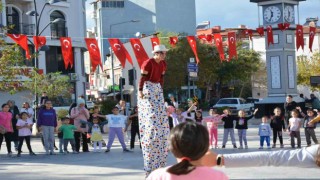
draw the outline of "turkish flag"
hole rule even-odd
[[[196,58],[197,63],[197,65],[200,61],[198,57],[197,51],[196,40],[194,36],[187,36],[187,39],[192,50]]]
[[[206,39],[208,43],[212,43],[212,34],[207,34],[206,37]]]
[[[273,33],[272,26],[270,25],[268,26],[267,27],[267,37],[268,47],[270,43],[274,44]]]
[[[38,69],[37,72],[39,75],[43,75],[44,71],[43,69]]]
[[[233,57],[237,58],[236,39],[236,33],[234,32],[228,32],[228,38],[229,54],[229,60],[228,58],[229,62]]]
[[[210,34],[206,34],[208,35],[199,35],[197,36],[199,40],[206,41],[209,43],[212,43],[212,35]]]
[[[65,66],[65,70],[66,68],[67,70],[69,63],[72,69],[73,66],[73,62],[74,56],[73,58],[72,42],[70,37],[61,37],[60,40],[62,52],[63,57]]]
[[[246,37],[247,35],[252,42],[253,30],[252,29],[246,29],[245,32],[244,30]]]
[[[221,61],[225,60],[224,50],[223,47],[223,43],[221,34],[214,34],[214,41],[217,49],[219,53],[220,59]]]
[[[256,28],[257,33],[261,36],[264,36],[264,27],[258,27],[260,28]]]
[[[310,27],[309,36],[309,48],[312,53],[312,49],[314,37],[316,32],[316,28],[314,27]]]
[[[172,47],[175,47],[178,41],[178,37],[170,37],[169,40]]]
[[[301,46],[302,50],[304,50],[304,45],[303,30],[303,26],[301,25],[297,25],[296,30],[296,45],[297,51]]]
[[[46,37],[42,36],[33,36],[33,38],[36,52],[40,47],[41,47],[45,45],[46,45]]]
[[[108,39],[109,43],[110,43],[110,47],[111,47],[114,53],[119,60],[123,68],[125,67],[126,60],[127,58],[129,62],[132,66],[133,64],[131,57],[126,49],[119,39],[111,38],[112,39]]]
[[[159,45],[160,45],[160,41],[158,37],[153,37],[152,39],[151,37],[152,49],[154,49],[154,46]]]
[[[26,59],[31,59],[31,58],[28,46],[28,42],[27,42],[28,40],[26,35],[18,34],[7,34],[7,36],[8,36],[19,45],[20,45],[20,47],[26,51]]]
[[[141,67],[144,61],[148,60],[149,58],[142,44],[141,43],[140,39],[136,38],[131,38],[130,41],[131,44],[135,55],[138,63],[139,65],[139,67]]]
[[[281,31],[287,30],[290,26],[290,24],[288,23],[280,23],[279,22],[278,27]]]
[[[207,41],[206,36],[207,35],[199,35],[197,36],[199,40],[202,40],[199,42],[203,42]]]
[[[101,59],[100,50],[96,39],[94,38],[85,38],[85,40],[90,56],[91,63],[92,67],[92,72],[95,72],[97,66],[100,65],[101,69],[103,69]]]

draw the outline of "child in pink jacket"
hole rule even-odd
[[[209,112],[209,116],[203,118],[202,122],[207,124],[206,125],[209,133],[209,143],[212,149],[213,147],[213,143],[212,143],[214,140],[214,147],[217,148],[219,147],[217,146],[218,140],[218,124],[220,124],[222,123],[221,118],[224,116],[222,115],[217,114],[217,110],[215,109],[210,109]]]

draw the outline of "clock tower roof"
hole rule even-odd
[[[250,0],[250,2],[257,3],[264,2],[273,1],[275,0]],[[289,0],[292,1],[300,2],[303,1],[307,1],[305,0]],[[281,3],[280,1],[279,3]]]

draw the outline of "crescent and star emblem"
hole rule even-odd
[[[233,45],[234,42],[234,37],[230,37],[230,41],[231,41]]]
[[[140,45],[138,44],[134,44],[134,48],[138,51],[140,51]]]
[[[119,51],[121,49],[121,45],[116,43],[116,44],[114,44],[113,46],[118,49],[117,50]],[[118,47],[118,48],[117,48]]]
[[[301,36],[301,29],[298,30],[298,35]]]
[[[158,45],[158,43],[154,41],[153,44]]]
[[[13,34],[14,38],[20,38],[20,35]]]
[[[312,37],[314,36],[314,32],[312,30],[310,33],[311,38]]]
[[[89,45],[91,49],[93,49],[95,52],[97,47],[95,44],[91,43],[89,44],[91,45]]]
[[[64,41],[63,39],[63,43],[65,47],[65,48],[69,48],[70,42],[69,41],[65,39]]]
[[[175,39],[173,39],[173,42],[176,43],[178,41]]]

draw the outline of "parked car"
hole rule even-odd
[[[242,98],[222,98],[212,107],[216,109],[226,107],[228,107],[233,115],[237,115],[238,111],[241,110],[245,110],[245,111],[248,115],[251,114],[254,108],[254,104],[252,103],[248,103]]]
[[[86,105],[88,109],[93,109],[95,105],[92,101],[86,101]]]

